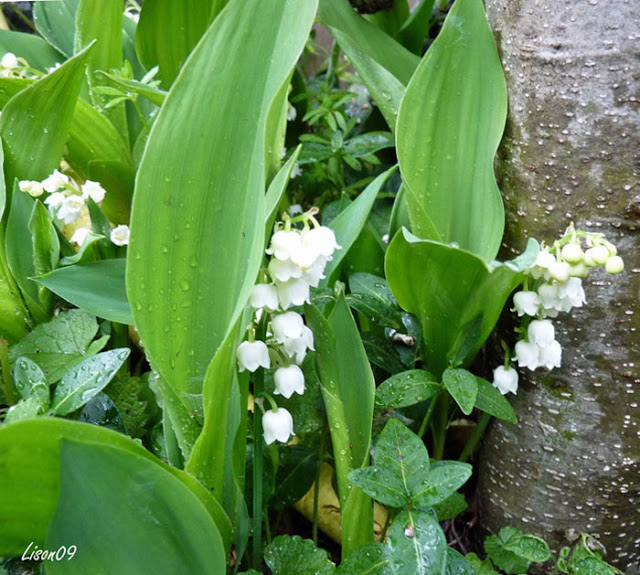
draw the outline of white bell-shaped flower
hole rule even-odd
[[[290,311],[274,316],[271,322],[271,327],[273,335],[277,342],[282,344],[286,341],[292,339],[297,339],[301,337],[303,331],[304,325],[303,319],[301,315],[292,311]]]
[[[272,258],[268,265],[269,274],[274,282],[285,282],[293,278],[302,278],[303,272],[299,265],[290,260],[280,260],[276,258]]]
[[[63,174],[57,170],[54,170],[52,174],[42,181],[42,185],[45,191],[49,193],[53,193],[64,187],[69,181],[69,177]]]
[[[303,244],[310,246],[313,251],[319,256],[330,257],[336,249],[341,249],[336,240],[335,234],[333,230],[325,226],[321,226],[309,230],[303,233]]]
[[[123,246],[129,244],[130,234],[130,230],[128,226],[124,225],[119,225],[112,230],[110,235],[110,239],[112,243],[118,246]]]
[[[298,364],[301,365],[308,349],[315,350],[314,345],[313,332],[307,326],[303,326],[300,337],[293,339],[287,339],[282,343],[285,353]]]
[[[530,275],[536,279],[543,277],[548,277],[548,268],[557,261],[556,260],[555,256],[549,252],[545,250],[541,250],[538,254],[535,265],[530,269]]]
[[[548,269],[550,277],[555,280],[559,282],[565,282],[569,279],[570,275],[570,271],[569,264],[563,261],[557,261],[550,265]]]
[[[252,289],[249,300],[251,307],[255,309],[266,309],[270,311],[275,311],[278,309],[279,301],[276,287],[271,284],[257,284]]]
[[[555,340],[551,344],[544,346],[539,346],[539,350],[538,359],[539,365],[543,366],[550,370],[554,368],[559,368],[561,365],[561,361],[562,349],[560,343]]]
[[[539,308],[541,303],[540,298],[536,292],[530,291],[519,291],[513,295],[514,307],[512,311],[516,311],[519,317],[526,315],[534,317],[538,314]]]
[[[17,58],[14,53],[9,52],[5,53],[0,61],[0,67],[7,69],[12,69],[16,68],[20,66],[20,64]]]
[[[278,282],[276,286],[280,303],[281,309],[287,309],[292,306],[299,306],[310,302],[310,286],[303,278],[293,278],[285,282]]]
[[[279,368],[275,371],[274,376],[275,389],[274,394],[281,395],[288,399],[295,393],[302,395],[305,390],[305,386],[304,375],[301,369],[298,365],[293,364],[289,366]]]
[[[558,285],[557,283],[542,283],[538,289],[538,293],[542,307],[545,310],[557,309],[559,304]]]
[[[494,377],[493,382],[493,386],[497,388],[501,393],[503,395],[510,392],[516,394],[518,387],[518,373],[512,366],[507,369],[503,366],[500,366],[493,370]]]
[[[84,201],[81,196],[71,195],[64,199],[55,216],[66,224],[71,224],[78,218],[84,205]]]
[[[519,340],[515,346],[515,360],[521,368],[527,368],[533,371],[540,366],[538,359],[539,355],[539,349],[536,344],[522,340]]]
[[[296,231],[291,231],[279,230],[272,235],[270,246],[266,251],[267,255],[272,255],[279,260],[283,260],[294,259],[291,257],[301,249],[301,235]]]
[[[325,278],[324,272],[327,262],[330,258],[324,256],[318,256],[312,265],[303,271],[302,278],[312,287],[318,287],[321,280]]]
[[[582,305],[586,303],[586,296],[582,284],[582,280],[577,277],[570,277],[568,281],[558,286],[558,296],[561,301],[567,301],[570,307],[582,307]]]
[[[65,194],[61,192],[54,192],[47,197],[43,202],[49,207],[49,212],[53,215],[57,209],[59,209],[62,204],[66,198]]]
[[[534,344],[541,346],[551,345],[551,344],[555,339],[555,328],[550,320],[544,319],[546,320],[533,320],[529,325],[527,332],[529,341]]]
[[[82,196],[85,200],[89,197],[95,202],[98,203],[102,202],[106,194],[106,190],[100,185],[100,183],[88,180],[81,186]]]
[[[69,241],[72,243],[75,243],[80,246],[83,244],[86,238],[91,232],[90,228],[82,227],[78,227],[74,232]]]
[[[236,353],[240,372],[247,370],[251,372],[255,372],[260,367],[267,369],[271,366],[268,349],[265,343],[261,341],[250,342],[245,340],[238,347]]]
[[[293,427],[293,420],[291,414],[285,409],[280,407],[275,410],[270,410],[266,411],[262,418],[263,434],[264,440],[268,446],[276,440],[282,443],[287,443],[291,435],[295,435]]]

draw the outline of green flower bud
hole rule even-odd
[[[615,255],[617,256],[612,256],[607,259],[605,264],[605,268],[608,274],[614,275],[621,273],[624,269],[624,263],[622,257]]]
[[[584,279],[588,276],[590,269],[583,261],[578,262],[569,266],[569,275],[572,277],[576,277]]]
[[[586,261],[587,256],[594,262],[596,266],[604,265],[607,261],[610,256],[609,250],[603,245],[598,245],[600,246],[595,246],[587,250],[585,254],[585,263],[589,265]]]
[[[583,261],[583,253],[582,249],[579,244],[570,243],[562,247],[562,256],[564,260],[570,264],[576,264]]]

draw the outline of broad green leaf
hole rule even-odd
[[[426,371],[417,369],[415,370],[410,370],[395,374],[378,386],[376,393],[376,404],[378,407],[391,408],[398,408],[410,406],[420,402],[431,398],[438,393],[442,388],[439,382],[435,379],[433,375]]]
[[[218,526],[227,547],[230,541],[231,525],[221,509],[203,487],[189,474],[164,464],[136,442],[122,434],[93,425],[56,418],[41,418],[14,423],[0,428],[0,500],[4,502],[0,507],[0,556],[20,556],[31,542],[45,549],[47,530],[58,503],[60,480],[60,445],[63,438],[92,445],[96,444],[120,448],[147,460],[181,480],[198,498],[205,506]]]
[[[439,521],[442,521],[454,518],[467,509],[468,506],[464,495],[459,492],[454,492],[443,501],[433,506]]]
[[[551,558],[551,553],[548,545],[542,538],[530,535],[524,534],[520,537],[514,537],[505,544],[505,548],[526,559],[532,562],[543,562]]]
[[[69,302],[98,316],[116,322],[130,325],[134,323],[126,296],[125,279],[126,259],[110,259],[97,261],[82,265],[72,265],[59,268],[47,274],[33,278],[38,282]]]
[[[133,314],[152,364],[177,393],[201,393],[203,377],[213,356],[242,312],[260,266],[264,241],[264,174],[265,120],[272,100],[288,76],[303,48],[315,14],[316,3],[312,0],[302,3],[292,0],[277,3],[266,15],[258,0],[233,0],[212,24],[184,66],[153,126],[136,180],[127,271],[127,286]],[[206,100],[217,104],[202,108],[201,103]],[[175,7],[181,13],[189,13],[184,6]],[[197,10],[190,13],[188,18],[196,18]],[[171,31],[175,27],[179,19],[171,22]]]
[[[389,285],[399,304],[406,310],[417,316],[421,324],[427,367],[437,376],[448,366],[447,356],[460,337],[460,333],[475,318],[481,315],[482,319],[480,334],[475,344],[468,352],[460,365],[467,366],[493,329],[509,295],[523,279],[522,263],[538,251],[536,240],[530,240],[526,253],[515,260],[501,264],[489,263],[477,256],[464,250],[427,240],[421,240],[404,230],[393,238],[387,252],[385,266]]]
[[[210,22],[213,0],[184,0],[178,3],[172,0],[150,0],[143,4],[137,29],[136,42],[139,59],[148,70],[158,65],[163,88],[168,89],[172,84],[183,64],[204,33]]]
[[[16,181],[11,196],[11,204],[6,223],[4,248],[6,252],[6,258],[9,269],[18,286],[31,315],[37,324],[49,320],[52,309],[52,302],[50,298],[41,298],[41,287],[31,279],[35,274],[34,257],[34,243],[29,227],[37,202],[27,194],[20,191]]]
[[[422,0],[402,26],[398,34],[398,40],[409,50],[417,55],[421,55],[424,47],[425,37],[429,31],[429,26],[432,16],[435,0]]]
[[[504,209],[493,171],[493,161],[505,124],[507,108],[506,85],[493,35],[487,23],[482,0],[458,0],[451,9],[441,31],[421,62],[407,87],[399,110],[397,128],[397,150],[413,232],[420,237],[449,243],[454,242],[464,249],[489,259],[494,257],[499,248],[504,226]]]
[[[95,45],[88,58],[87,75],[89,90],[89,95],[95,106],[103,108],[105,116],[108,117],[120,135],[124,138],[128,138],[124,102],[107,108],[108,99],[103,97],[95,89],[103,83],[98,71],[108,71],[121,68],[123,63],[123,46],[122,33],[123,7],[119,2],[99,0],[80,0],[75,17],[76,31],[74,46],[76,53],[95,41]]]
[[[399,106],[406,86],[419,63],[419,59],[388,35],[360,16],[344,0],[321,0],[319,14],[323,23],[328,26],[332,34],[355,68],[375,100],[391,130],[395,130]]]
[[[464,556],[454,549],[450,547],[447,550],[447,566],[446,575],[476,575],[476,572],[472,565],[467,562]]]
[[[15,363],[13,371],[13,378],[15,387],[21,397],[25,399],[35,395],[40,395],[43,391],[46,396],[48,409],[49,390],[44,373],[36,363],[25,357],[21,357]]]
[[[60,266],[72,266],[78,264],[84,265],[96,261],[98,252],[97,245],[105,240],[105,235],[98,235],[92,232],[89,232],[83,242],[78,251],[73,255],[64,257],[60,261]]]
[[[427,477],[428,484],[424,490],[418,493],[413,493],[412,497],[414,505],[424,508],[433,506],[443,502],[455,492],[471,477],[472,471],[472,466],[468,464],[454,461],[440,461],[432,464]]]
[[[385,279],[365,272],[360,272],[349,275],[349,285],[351,293],[346,296],[350,307],[360,312],[367,318],[381,326],[403,331],[405,330],[402,320],[402,315]]]
[[[226,555],[221,536],[211,516],[192,491],[168,471],[149,459],[118,447],[63,440],[60,457],[60,492],[58,505],[49,528],[47,548],[57,549],[72,542],[78,548],[73,560],[48,564],[47,571],[52,574],[77,575],[107,571],[114,573],[168,575],[178,573],[222,575],[226,572]]]
[[[375,499],[391,507],[403,507],[410,502],[413,497],[424,492],[428,485],[429,457],[423,442],[397,419],[390,419],[380,435],[375,450],[374,459],[375,465],[362,469],[356,470],[350,474],[350,480]]]
[[[343,149],[344,155],[356,158],[360,158],[387,148],[394,147],[395,143],[392,134],[387,132],[368,132],[354,137],[345,142]]]
[[[75,16],[78,6],[80,0],[60,0],[52,2],[45,2],[39,1],[34,3],[33,12],[33,17],[36,28],[46,41],[67,57],[71,57],[74,52],[75,22]]]
[[[342,261],[366,224],[371,209],[381,187],[398,167],[394,166],[381,174],[367,186],[359,196],[336,217],[332,220],[329,226],[335,233],[337,242],[342,248],[335,251],[332,260],[327,263],[324,273],[326,278],[320,284],[321,288],[337,280],[337,271]]]
[[[400,513],[394,520],[389,531],[386,544],[386,555],[390,562],[391,573],[402,575],[438,575],[446,572],[447,554],[447,541],[434,513],[420,510],[408,510]]]
[[[101,353],[89,358],[71,369],[56,386],[51,403],[51,409],[54,415],[62,416],[70,413],[81,407],[104,388],[111,381],[130,354],[130,348],[120,348]]]
[[[506,547],[510,543],[515,544],[523,535],[522,531],[516,528],[508,526],[501,529],[499,535],[494,535],[487,537],[484,543],[484,548],[486,553],[496,566],[507,573],[512,574],[526,573],[531,563],[526,557],[522,557]]]
[[[270,505],[281,507],[292,505],[307,493],[315,481],[320,463],[317,456],[317,451],[303,445],[286,445],[280,447],[278,451],[279,457],[279,462],[275,480],[275,489],[270,498]]]
[[[17,403],[9,408],[6,415],[3,423],[8,424],[23,420],[34,418],[45,413],[49,406],[48,388],[45,393],[33,395],[26,399],[22,399]]]
[[[496,575],[499,573],[493,569],[492,563],[490,559],[481,560],[476,553],[469,553],[464,557],[467,561],[474,569],[476,575]]]
[[[45,375],[47,384],[53,383],[59,380],[71,367],[89,356],[90,344],[99,329],[94,316],[82,310],[70,310],[59,314],[47,323],[40,325],[9,349],[9,358],[12,365],[20,357],[25,357],[36,363],[42,370]]]
[[[28,224],[28,228],[32,236],[33,248],[33,265],[35,274],[41,274],[46,273],[55,268],[59,260],[60,243],[52,219],[43,202],[35,202]],[[42,299],[42,292],[40,295]]]
[[[351,555],[341,562],[336,571],[336,575],[387,575],[390,573],[389,566],[389,561],[385,555],[385,548],[383,544],[379,543],[371,543],[360,547],[354,551]]]
[[[0,30],[0,50],[2,54],[9,52],[13,53],[18,57],[24,58],[31,67],[44,73],[47,68],[55,66],[55,64],[64,62],[65,56],[36,35],[5,30]]]
[[[478,384],[475,376],[465,369],[457,368],[447,368],[443,373],[442,380],[446,389],[457,403],[464,414],[469,415],[473,409],[475,404],[478,391]]]
[[[5,156],[4,174],[7,182],[13,182],[13,178],[33,180],[42,180],[59,166],[72,121],[84,70],[91,45],[53,72],[26,87],[9,100],[3,109],[0,118],[0,134],[3,140]]]
[[[314,335],[317,363],[323,398],[327,413],[333,446],[339,497],[343,514],[342,537],[342,557],[346,557],[356,548],[373,540],[373,520],[370,500],[363,492],[350,484],[349,473],[368,464],[375,391],[375,381],[354,319],[342,293],[327,320],[315,306],[305,306],[305,315]]]
[[[478,392],[476,400],[475,407],[482,411],[500,419],[516,424],[518,420],[513,408],[507,399],[501,394],[499,390],[486,380],[477,376]]]
[[[600,559],[595,557],[587,557],[578,561],[573,564],[573,573],[576,575],[619,575],[620,572]]]
[[[274,575],[288,575],[292,574],[301,575],[328,575],[335,572],[335,565],[330,561],[327,552],[316,547],[313,541],[296,536],[281,535],[275,538],[265,550],[265,561]]]

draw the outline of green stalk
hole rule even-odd
[[[437,460],[443,459],[445,446],[446,435],[446,431],[448,423],[449,409],[449,395],[446,393],[441,393],[437,399],[437,404],[436,417],[432,424],[432,429],[434,442],[433,457]]]
[[[423,438],[426,432],[427,428],[435,407],[439,395],[435,395],[431,400],[428,408],[418,432],[419,437]]]
[[[482,437],[487,426],[492,416],[486,413],[482,413],[482,414],[466,444],[458,460],[465,463],[473,452],[479,441]]]
[[[9,351],[8,341],[6,339],[0,338],[0,366],[2,374],[3,391],[9,405],[13,405],[17,402],[17,398],[11,375],[8,351]]]

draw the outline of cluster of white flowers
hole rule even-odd
[[[96,203],[102,202],[106,194],[105,189],[98,182],[87,180],[80,186],[73,179],[58,170],[54,170],[52,174],[42,181],[25,180],[19,181],[19,189],[37,199],[45,193],[49,194],[44,201],[52,216],[67,226],[76,222],[86,208],[86,203],[89,197]],[[111,242],[118,246],[129,245],[129,228],[125,225],[119,225],[112,230],[110,236]],[[70,241],[79,245],[83,243],[91,231],[88,227],[78,227],[71,236]]]
[[[273,375],[275,387],[274,394],[289,398],[295,393],[303,394],[305,390],[305,380],[301,366],[307,351],[314,349],[313,333],[304,323],[303,317],[298,313],[288,309],[292,306],[299,306],[309,302],[311,287],[316,287],[324,277],[323,272],[334,251],[339,248],[333,230],[318,224],[314,217],[315,209],[294,218],[285,216],[284,230],[277,227],[266,253],[271,256],[266,272],[272,283],[258,283],[252,290],[249,302],[260,318],[265,313],[269,314],[266,341],[253,341],[254,328],[250,327],[250,340],[242,342],[237,349],[237,357],[240,371],[247,370],[253,372],[259,368],[270,369],[274,363],[277,367]],[[269,444],[276,440],[286,442],[293,433],[293,419],[285,408],[275,408],[275,402],[271,402],[275,409],[267,411],[262,419],[265,442]],[[291,226],[296,221],[304,222],[304,230],[299,230]]]
[[[617,274],[623,271],[624,264],[615,247],[601,235],[575,230],[571,224],[561,239],[557,241],[551,249],[544,247],[539,253],[535,264],[528,272],[529,277],[525,283],[525,289],[513,295],[514,310],[523,320],[522,338],[516,343],[514,359],[520,368],[535,370],[542,366],[550,370],[561,365],[562,349],[560,344],[555,338],[555,329],[549,318],[556,318],[560,312],[569,313],[573,308],[582,307],[586,302],[582,281],[594,267],[604,266],[608,274]],[[494,385],[504,394],[509,392],[516,393],[518,384],[518,375],[513,367],[501,366],[494,370]],[[587,250],[582,249],[581,239],[585,240]]]

